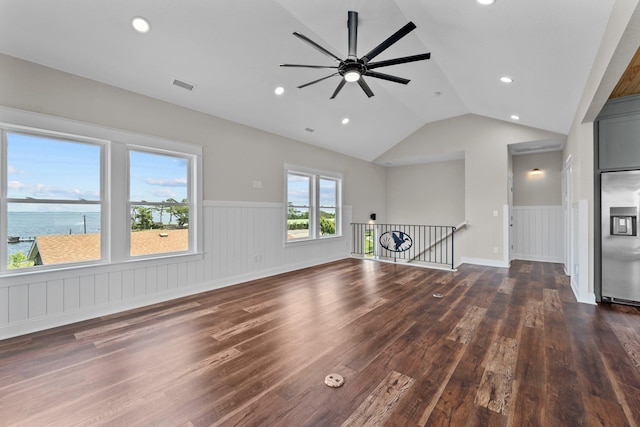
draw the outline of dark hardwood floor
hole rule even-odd
[[[640,309],[623,306],[577,304],[559,264],[514,261],[510,269],[464,265],[452,272],[348,259],[34,334],[0,342],[0,425],[117,425],[209,426],[214,425],[279,426],[342,426],[380,425],[401,426],[640,426]],[[341,388],[329,388],[323,381],[329,373],[339,373],[346,381]]]

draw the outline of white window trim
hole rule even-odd
[[[86,123],[58,117],[0,106],[0,129],[4,130],[28,133],[83,142],[102,144],[101,179],[102,195],[101,230],[102,260],[33,267],[27,269],[7,270],[6,224],[4,220],[0,235],[6,239],[0,243],[0,256],[4,270],[0,271],[0,277],[34,274],[50,271],[66,270],[71,268],[144,261],[203,254],[202,232],[203,184],[202,158],[203,154],[202,146]],[[155,256],[129,257],[128,241],[130,232],[129,215],[126,209],[128,201],[128,146],[160,153],[164,152],[185,157],[191,156],[190,182],[193,186],[189,189],[190,211],[190,251],[167,253],[160,253]],[[0,174],[0,183],[2,203],[2,215],[6,210],[6,177],[4,172]],[[6,142],[3,135],[1,146],[2,170],[6,171]],[[125,166],[126,173],[116,173],[116,165]]]
[[[284,196],[285,200],[284,205],[284,233],[283,237],[285,246],[288,245],[339,238],[343,238],[342,231],[342,195],[343,173],[321,170],[285,163],[284,172],[284,184],[285,192]],[[293,239],[287,239],[288,221],[288,174],[296,174],[310,177],[310,188],[309,237]],[[323,236],[319,235],[319,212],[320,205],[319,200],[320,196],[319,185],[319,180],[323,178],[337,181],[336,196],[336,234],[327,236]]]
[[[126,164],[127,186],[126,190],[127,198],[127,212],[131,212],[131,207],[135,205],[146,205],[146,202],[136,201],[131,201],[130,190],[130,155],[131,151],[142,152],[152,154],[157,154],[185,159],[188,161],[187,174],[189,176],[187,192],[189,201],[188,205],[189,209],[189,222],[191,223],[192,214],[197,221],[196,206],[198,205],[194,200],[194,172],[196,159],[195,156],[165,149],[156,149],[148,146],[132,145],[127,145],[126,154]],[[127,223],[128,230],[126,240],[127,250],[127,254],[126,258],[130,260],[141,259],[152,259],[164,256],[192,254],[199,251],[192,250],[195,246],[196,241],[195,232],[189,232],[189,248],[183,251],[169,252],[165,252],[153,254],[137,255],[131,255],[131,224]]]

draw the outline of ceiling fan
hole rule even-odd
[[[322,69],[333,69],[337,70],[332,74],[297,87],[303,88],[338,75],[340,76],[341,80],[330,99],[334,99],[347,82],[357,82],[368,97],[375,96],[362,76],[377,78],[407,85],[411,80],[378,72],[372,70],[382,67],[430,59],[430,53],[409,56],[375,62],[370,61],[417,27],[412,21],[408,23],[365,55],[359,58],[356,53],[357,43],[358,12],[348,11],[347,25],[348,29],[348,55],[347,59],[341,59],[336,55],[302,34],[297,32],[293,34],[332,59],[339,64],[331,66],[288,64],[280,64],[281,67],[292,67]]]

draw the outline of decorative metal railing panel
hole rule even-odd
[[[352,254],[378,259],[407,262],[419,262],[445,266],[454,270],[454,236],[456,227],[450,226],[440,226],[393,224],[352,223]]]

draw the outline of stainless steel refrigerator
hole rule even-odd
[[[609,172],[601,174],[601,216],[602,220],[601,229],[602,236],[601,247],[602,296],[603,300],[608,301],[640,305],[640,237],[638,233],[638,212],[640,208],[640,171],[624,171],[622,172]]]

